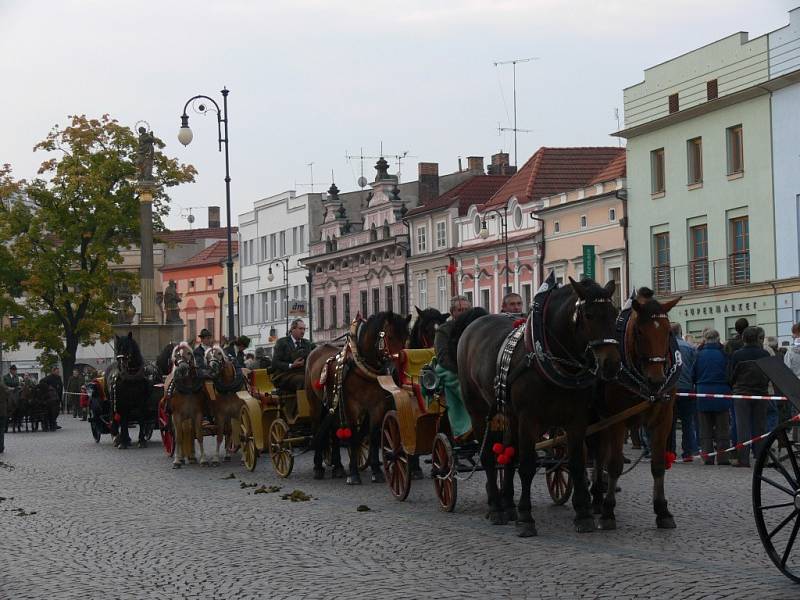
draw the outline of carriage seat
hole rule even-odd
[[[435,350],[432,348],[424,348],[422,349],[406,349],[401,351],[400,356],[400,370],[404,384],[414,383],[418,383],[420,378],[422,368],[426,365],[430,363],[435,355]]]

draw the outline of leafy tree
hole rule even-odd
[[[0,270],[0,296],[14,296],[14,276],[21,277],[24,294],[9,306],[6,313],[21,317],[17,327],[2,330],[2,340],[12,347],[28,341],[45,354],[55,353],[60,357],[64,376],[72,372],[78,346],[112,339],[116,291],[125,288],[135,292],[138,284],[137,274],[123,270],[121,250],[139,243],[139,203],[135,186],[137,137],[132,131],[107,115],[95,120],[82,116],[70,116],[71,123],[63,128],[56,126],[34,149],[56,155],[42,162],[37,178],[29,182],[13,182],[8,168],[0,172],[0,196],[22,192],[36,207],[30,210],[21,201],[0,207],[0,238],[8,255],[8,273]],[[157,139],[153,173],[157,185],[153,204],[154,228],[163,229],[162,217],[169,213],[167,189],[194,180],[196,170],[162,154],[164,143]]]

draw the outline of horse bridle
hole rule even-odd
[[[592,357],[593,367],[586,365],[579,361],[575,361],[581,368],[586,370],[596,376],[599,366],[596,359],[595,350],[599,348],[610,346],[619,346],[619,341],[614,338],[601,338],[588,341],[584,351],[584,356],[588,358]],[[590,304],[604,304],[613,302],[608,298],[599,298],[591,300],[579,299],[575,303],[575,309],[572,320],[576,325],[584,310],[585,305]]]
[[[671,348],[668,347],[666,354],[654,356],[648,355],[641,351],[639,336],[633,335],[638,363],[637,367],[642,369],[641,374],[624,366],[624,360],[620,371],[631,379],[639,386],[640,390],[636,390],[622,382],[627,388],[641,397],[654,402],[669,396],[665,393],[674,386],[674,380],[682,365],[682,359],[680,354],[677,350],[668,371],[666,367],[669,362]],[[656,391],[652,390],[650,383],[643,375],[644,371],[643,367],[652,364],[659,364],[663,365],[662,369],[665,379]],[[669,323],[669,316],[665,313],[659,313],[652,316],[651,319],[666,319]],[[635,324],[634,335],[639,327]]]

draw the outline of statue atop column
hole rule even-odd
[[[182,321],[179,312],[178,304],[181,302],[181,298],[177,291],[176,281],[170,280],[166,289],[163,295],[163,299],[166,323],[181,323]]]
[[[155,138],[153,134],[147,130],[143,125],[138,128],[139,136],[137,154],[138,182],[154,182],[153,176],[154,152],[154,146]]]

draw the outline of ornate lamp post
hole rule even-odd
[[[496,215],[500,220],[501,233],[505,248],[505,288],[504,295],[510,291],[509,274],[509,253],[508,242],[507,215],[508,205],[502,206],[502,213],[497,209],[491,209],[486,212],[482,220],[479,236],[484,240],[489,237],[489,233],[485,215],[490,213],[494,213],[490,218],[494,219]]]
[[[231,228],[230,176],[229,171],[229,146],[227,102],[229,91],[224,87],[221,91],[223,99],[223,106],[221,111],[218,104],[213,98],[203,95],[195,95],[186,102],[181,117],[181,127],[178,134],[178,140],[186,147],[193,139],[193,131],[189,128],[187,110],[190,104],[197,114],[205,114],[211,111],[216,113],[218,125],[218,140],[219,148],[221,152],[224,142],[225,154],[225,174],[227,225],[227,257],[226,261],[227,271],[228,307],[228,336],[231,340],[235,338],[233,283],[233,270]],[[203,102],[203,100],[210,102],[213,107]],[[224,124],[224,138],[222,132],[222,124]]]
[[[273,265],[282,266],[284,278],[285,298],[286,333],[288,336],[289,330],[289,286],[288,282],[289,258],[276,259],[269,267],[268,270],[267,280],[271,282],[275,279],[272,270]]]

